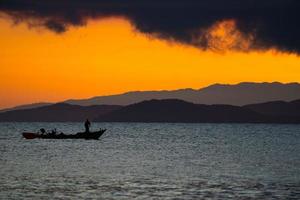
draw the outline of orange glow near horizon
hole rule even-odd
[[[38,102],[55,102],[73,98],[86,98],[94,96],[115,94],[135,90],[157,90],[187,88],[199,88],[216,83],[227,83],[232,84],[245,81],[258,82],[300,82],[300,58],[296,55],[278,52],[274,50],[265,52],[244,52],[230,51],[221,53],[210,51],[203,51],[196,48],[176,43],[151,38],[135,31],[132,25],[124,19],[114,18],[89,22],[87,26],[71,28],[66,33],[56,34],[46,30],[33,28],[29,30],[26,24],[13,25],[6,19],[0,18],[0,108],[9,107],[17,105]],[[236,45],[230,37],[227,45]],[[213,35],[225,34],[214,29]]]

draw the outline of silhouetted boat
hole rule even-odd
[[[107,129],[101,129],[101,130],[94,132],[81,132],[74,134],[66,134],[62,133],[58,134],[44,134],[27,132],[23,132],[22,134],[24,138],[29,139],[37,139],[35,138],[42,139],[93,139],[98,140],[103,134],[106,130]]]

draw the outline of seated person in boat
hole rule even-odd
[[[40,131],[42,135],[45,135],[46,133],[45,129],[43,128],[41,128]]]
[[[49,135],[53,136],[56,135],[57,132],[56,129],[53,129]]]

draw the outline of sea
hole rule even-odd
[[[0,199],[165,199],[295,199],[300,199],[300,125],[266,124],[195,124],[173,123],[92,123],[92,130],[103,128],[108,129],[99,140],[45,140],[41,139],[27,140],[20,135],[24,131],[36,131],[42,128],[49,130],[55,128],[59,131],[70,134],[85,130],[82,123],[0,123]]]

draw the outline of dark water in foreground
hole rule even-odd
[[[20,133],[25,130],[36,130],[42,127],[49,129],[54,127],[67,133],[82,130],[82,124],[74,123],[0,123],[0,199],[135,199],[233,199],[300,199],[300,125],[228,124],[160,124],[124,123],[101,123],[93,124],[93,130],[101,127],[109,129],[99,141],[73,140],[23,140]]]

